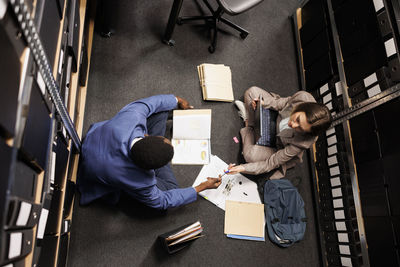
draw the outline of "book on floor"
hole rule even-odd
[[[210,146],[211,128],[211,109],[192,109],[188,110],[173,110],[173,133],[172,144],[174,148],[174,155],[172,160],[172,164],[186,164],[201,165],[209,163],[211,150]]]
[[[211,64],[205,63],[197,66],[199,79],[201,88],[202,88],[203,100],[205,100],[231,102],[234,100],[232,84],[231,72],[230,67],[222,64]]]

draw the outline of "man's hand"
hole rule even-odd
[[[193,106],[190,105],[189,102],[182,98],[178,97],[176,97],[178,101],[178,108],[181,109],[193,109]]]
[[[218,188],[222,180],[220,175],[219,178],[215,178],[207,177],[207,181],[206,181],[195,187],[196,192],[198,193],[204,190],[209,189],[214,189]]]
[[[228,174],[235,174],[245,171],[245,168],[241,165],[235,166],[235,164],[229,164],[228,169],[229,170]]]

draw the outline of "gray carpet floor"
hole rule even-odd
[[[219,34],[217,51],[213,54],[208,53],[209,33],[204,27],[185,25],[176,27],[173,37],[177,44],[173,47],[167,46],[161,42],[173,1],[145,1],[119,0],[114,3],[111,24],[117,33],[110,39],[105,39],[95,34],[86,104],[84,133],[92,123],[111,118],[125,105],[134,100],[156,94],[172,93],[186,99],[197,108],[212,108],[212,152],[226,162],[239,163],[243,160],[240,154],[240,144],[236,144],[232,138],[238,136],[242,124],[232,103],[203,101],[196,68],[200,63],[222,63],[231,67],[235,99],[243,99],[244,90],[254,85],[287,96],[299,90],[295,48],[290,17],[299,4],[299,0],[265,1],[254,9],[230,19],[249,30],[250,34],[244,42],[235,31],[224,27],[225,31]],[[306,156],[303,163],[290,173],[302,178],[298,186],[300,193],[304,199],[308,224],[304,240],[287,249],[278,248],[268,240],[261,242],[228,239],[224,234],[224,212],[200,196],[195,203],[160,214],[144,209],[129,199],[123,198],[117,206],[110,206],[96,202],[83,208],[75,201],[68,261],[68,266],[286,266],[319,266],[318,246],[315,225],[310,175]],[[174,255],[168,255],[157,245],[156,238],[160,234],[199,219],[204,227],[205,237],[196,241],[189,247]],[[202,166],[172,166],[180,187],[191,186]],[[198,15],[199,11],[194,0],[188,0],[183,3],[181,15]]]

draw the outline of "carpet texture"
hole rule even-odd
[[[236,144],[232,138],[236,136],[240,139],[239,130],[243,126],[233,103],[203,101],[198,79],[196,66],[202,63],[221,63],[231,67],[235,99],[243,99],[244,90],[254,85],[287,97],[299,90],[295,48],[290,17],[299,4],[299,0],[265,1],[255,8],[230,19],[247,29],[250,33],[246,40],[241,40],[238,33],[223,25],[224,32],[219,33],[217,49],[213,55],[208,52],[209,32],[205,27],[187,25],[176,26],[173,38],[176,43],[174,47],[169,47],[161,42],[173,1],[144,1],[120,0],[115,2],[110,12],[110,25],[116,32],[112,38],[106,40],[95,33],[87,95],[84,128],[84,134],[91,124],[111,118],[125,105],[134,100],[156,94],[172,93],[186,99],[197,108],[212,108],[212,123],[211,152],[226,162],[238,163],[242,161],[240,144]],[[296,183],[303,198],[308,219],[307,230],[303,241],[287,249],[276,247],[266,237],[266,242],[257,242],[229,239],[224,236],[224,212],[201,197],[194,203],[161,214],[142,207],[125,196],[117,206],[108,206],[97,202],[83,208],[75,201],[68,261],[69,266],[235,266],[319,266],[318,246],[315,225],[310,175],[306,155],[303,162],[289,173],[289,178]],[[166,255],[155,242],[158,235],[183,225],[198,220],[203,224],[205,237],[196,241],[189,247],[174,255]],[[191,186],[202,166],[172,166],[180,187]],[[181,15],[198,15],[200,11],[195,1],[188,0],[183,3]],[[294,177],[300,175],[301,181]]]

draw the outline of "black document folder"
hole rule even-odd
[[[378,27],[377,23],[377,19],[373,3],[372,1],[358,0],[353,0],[351,1],[347,1],[339,8],[335,11],[334,15],[339,37],[344,36],[349,36],[354,32],[360,29],[364,24],[368,24],[369,21],[374,23],[376,28]]]
[[[19,230],[7,231],[3,233],[3,237],[1,241],[1,247],[0,251],[2,255],[1,256],[0,261],[4,262],[8,262],[16,260],[21,258],[25,256],[31,252],[34,238],[32,228],[27,230]]]
[[[0,25],[0,55],[2,62],[0,65],[0,79],[1,83],[0,87],[2,96],[0,98],[0,134],[7,139],[15,135],[16,117],[18,102],[20,74],[20,63],[19,58],[10,40],[9,40],[4,28]]]
[[[9,201],[7,213],[7,220],[6,225],[7,229],[26,228],[31,228],[35,226],[38,222],[41,210],[41,205],[30,202],[14,197],[12,197]]]
[[[51,119],[49,115],[49,112],[45,103],[41,92],[36,83],[34,81],[31,92],[31,96],[29,106],[29,111],[25,127],[22,145],[22,148],[26,155],[29,159],[34,161],[44,170],[46,169],[48,150],[49,150],[51,122]]]
[[[158,238],[159,243],[165,250],[167,252],[170,254],[176,253],[177,252],[190,245],[197,238],[192,239],[188,241],[179,243],[175,245],[169,245],[167,238],[183,230],[191,225],[195,223],[191,223],[175,229],[166,233],[159,235]],[[199,235],[196,236],[199,237]]]
[[[68,30],[68,42],[69,52],[72,57],[72,71],[75,72],[77,71],[77,67],[79,63],[78,53],[79,47],[79,33],[80,23],[79,4],[79,0],[72,0],[68,3],[69,7],[68,14],[69,14],[68,23],[69,21]]]
[[[13,182],[11,188],[11,195],[13,195],[33,202],[35,198],[37,184],[38,180],[38,176],[34,169],[33,169],[22,161],[16,161],[15,172]]]
[[[57,46],[58,36],[60,28],[60,15],[57,0],[42,0],[37,3],[35,18],[37,18],[37,27],[42,44],[46,52],[46,54],[53,69],[54,69],[55,57]]]
[[[324,55],[324,56],[320,58],[310,66],[308,70],[305,71],[306,83],[307,90],[311,90],[321,86],[327,82],[337,71],[332,65],[332,57],[330,53],[328,53]]]
[[[64,179],[66,173],[66,169],[68,161],[68,157],[69,153],[67,146],[62,139],[57,137],[57,141],[56,142],[54,146],[53,144],[53,151],[55,154],[56,160],[55,164],[54,185],[59,187],[61,186]]]
[[[310,0],[301,8],[302,22],[303,24],[307,23],[310,19],[317,18],[318,20],[322,20],[324,15],[324,1],[318,0]]]
[[[359,52],[344,60],[344,66],[346,79],[348,86],[351,86],[357,82],[373,73],[378,69],[382,67],[387,64],[387,58],[385,49],[384,44],[380,37],[365,47]]]
[[[304,66],[306,70],[309,69],[312,64],[321,57],[328,53],[331,48],[331,46],[328,34],[327,28],[326,28],[320,32],[317,36],[304,47],[303,48],[303,54]]]

